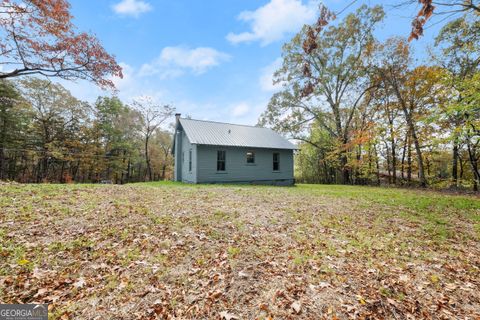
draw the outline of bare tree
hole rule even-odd
[[[144,152],[147,170],[146,175],[150,181],[153,180],[153,177],[149,152],[149,145],[150,139],[156,130],[169,118],[173,115],[175,109],[171,106],[166,104],[163,105],[155,102],[153,98],[148,96],[144,96],[138,98],[133,101],[132,106],[141,116],[141,122],[140,131],[144,139]]]

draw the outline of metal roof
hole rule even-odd
[[[191,144],[244,147],[282,149],[290,149],[294,150],[298,148],[282,136],[273,130],[266,128],[217,122],[200,120],[196,120],[182,118],[179,120]]]

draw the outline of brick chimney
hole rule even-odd
[[[175,116],[177,126],[178,125],[181,115],[181,113],[176,113]]]

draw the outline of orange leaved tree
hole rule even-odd
[[[65,0],[0,0],[0,78],[10,78],[25,75],[39,74],[49,77],[57,77],[68,80],[84,79],[93,82],[103,88],[114,88],[112,77],[122,77],[122,72],[114,57],[106,52],[96,37],[87,33],[78,33],[72,22],[69,3]]]

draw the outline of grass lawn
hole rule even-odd
[[[343,186],[301,185],[293,187],[231,186],[194,186],[171,183],[147,183],[122,186],[112,185],[34,185],[0,184],[0,301],[4,303],[50,303],[51,319],[253,319],[334,319],[367,318],[404,319],[408,318],[461,319],[478,319],[480,315],[480,198],[472,196],[455,196],[426,191]]]

